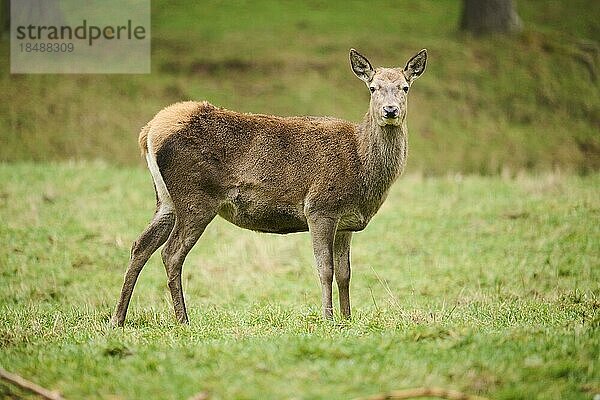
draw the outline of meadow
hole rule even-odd
[[[182,399],[207,391],[212,399],[350,399],[389,390],[419,386],[440,386],[498,399],[589,399],[600,390],[600,229],[598,223],[600,174],[583,177],[556,174],[487,177],[455,175],[430,178],[416,173],[402,177],[369,227],[353,238],[352,321],[324,322],[320,315],[320,290],[308,234],[268,235],[241,230],[217,218],[189,255],[184,270],[184,285],[191,322],[188,327],[176,324],[159,255],[155,254],[140,276],[124,329],[109,329],[108,321],[119,293],[130,245],[152,215],[154,203],[150,174],[138,168],[121,168],[90,162],[37,165],[26,163],[0,165],[0,242],[2,286],[0,293],[0,364],[45,386],[60,390],[68,399],[87,398],[133,399],[138,398]],[[20,398],[26,394],[0,383],[3,398]]]
[[[367,110],[369,91],[350,71],[347,52],[353,46],[378,66],[401,66],[422,47],[430,51],[427,71],[410,92],[409,123],[412,151],[419,156],[413,157],[408,167],[429,174],[445,174],[449,171],[488,174],[500,173],[503,168],[543,171],[556,168],[582,174],[600,169],[600,92],[598,82],[600,55],[599,7],[591,0],[561,0],[542,5],[535,1],[518,1],[518,9],[526,28],[520,35],[476,38],[457,31],[461,2],[454,0],[427,2],[379,2],[375,8],[369,2],[291,1],[238,1],[230,8],[217,1],[152,1],[152,74],[141,75],[8,75],[8,63],[0,63],[0,143],[0,160],[11,161],[27,160],[42,161],[101,159],[115,165],[139,165],[136,137],[141,127],[163,106],[181,100],[207,100],[221,107],[247,112],[287,115],[330,115],[359,122]],[[6,37],[0,41],[0,59],[9,60],[9,44]]]
[[[600,7],[592,0],[515,1],[525,29],[520,34],[476,37],[457,31],[460,1],[398,2],[271,1],[199,2],[152,0],[152,73],[147,75],[10,75],[8,61],[0,65],[0,366],[61,393],[68,399],[186,399],[203,392],[211,399],[355,399],[396,389],[436,386],[493,399],[594,399],[600,392],[600,92],[598,77],[600,61]],[[408,120],[410,149],[406,174],[394,185],[386,203],[367,228],[353,237],[352,320],[321,320],[320,289],[308,234],[270,235],[244,231],[216,218],[192,251],[184,267],[184,286],[190,319],[188,327],[176,324],[159,253],[153,256],[139,278],[124,329],[107,326],[119,294],[131,244],[150,220],[154,207],[153,183],[136,146],[139,129],[159,110],[172,102],[193,99],[240,111],[284,115],[330,115],[358,122],[367,110],[369,91],[350,71],[347,51],[354,46],[377,66],[401,66],[421,48],[428,48],[428,69],[410,90]],[[0,380],[0,399],[35,398]],[[0,37],[0,60],[10,59],[7,35]]]

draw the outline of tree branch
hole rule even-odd
[[[356,400],[399,400],[423,397],[437,397],[449,400],[487,400],[486,398],[478,396],[466,394],[458,391],[432,387],[424,387],[420,388],[416,388],[403,390],[398,390],[355,399]]]
[[[64,400],[60,393],[56,391],[51,391],[25,379],[18,375],[8,372],[2,368],[0,368],[0,377],[1,379],[19,387],[34,393],[48,400]]]

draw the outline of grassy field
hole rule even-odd
[[[560,0],[544,4],[531,0],[517,0],[518,9],[526,30],[517,36],[474,38],[457,31],[461,3],[456,0],[421,2],[380,1],[375,7],[370,2],[280,1],[264,0],[238,1],[231,7],[217,1],[195,2],[152,0],[152,75],[9,75],[7,62],[0,63],[0,143],[0,161],[30,160],[99,159],[128,166],[137,163],[136,135],[141,127],[162,107],[177,100],[204,99],[235,110],[288,115],[332,115],[358,122],[367,110],[368,90],[352,75],[348,63],[348,49],[355,46],[377,65],[403,66],[408,58],[424,47],[429,49],[428,70],[410,92],[409,123],[413,151],[419,154],[409,165],[410,171],[444,175],[450,170],[494,175],[506,168],[544,170],[555,168],[585,173],[600,169],[600,90],[598,76],[600,72],[600,9],[594,0]],[[0,41],[0,59],[9,60],[7,37]]]
[[[0,365],[60,392],[70,399],[93,398],[120,399],[150,398],[182,399],[207,390],[213,399],[348,399],[393,389],[428,385],[452,388],[497,399],[590,399],[600,391],[600,246],[598,173],[583,177],[555,174],[484,177],[455,175],[436,178],[413,174],[401,178],[371,225],[354,237],[352,294],[354,318],[351,322],[324,323],[320,317],[320,291],[307,234],[281,236],[250,233],[215,219],[189,256],[183,274],[191,321],[189,327],[175,324],[160,260],[155,254],[139,279],[125,329],[109,329],[107,322],[118,295],[130,245],[151,216],[154,204],[150,174],[138,168],[114,168],[100,162],[49,164],[0,164]],[[27,395],[0,383],[0,398],[12,399]]]
[[[437,386],[498,399],[592,399],[600,390],[600,7],[593,0],[516,1],[525,29],[519,35],[476,37],[457,32],[460,1],[400,2],[269,1],[195,2],[152,0],[152,73],[147,75],[10,75],[7,60],[0,67],[0,366],[64,394],[67,399],[185,399],[204,391],[213,399],[350,399],[401,388]],[[139,130],[161,107],[178,100],[201,99],[235,110],[284,115],[332,115],[358,122],[367,110],[368,90],[350,73],[348,48],[355,47],[377,65],[400,66],[422,47],[430,51],[427,71],[411,90],[408,115],[410,150],[407,174],[396,184],[377,217],[353,239],[352,321],[321,321],[320,290],[308,234],[280,236],[252,233],[215,219],[186,261],[183,279],[191,325],[176,325],[160,257],[156,253],[140,276],[124,329],[110,329],[107,323],[119,294],[131,244],[153,215],[154,199],[150,174],[142,168],[136,141]],[[30,398],[28,394],[0,381],[0,399]],[[7,35],[0,37],[0,59],[9,60]]]

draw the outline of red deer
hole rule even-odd
[[[349,319],[350,243],[353,232],[363,230],[385,200],[390,187],[404,169],[407,156],[407,98],[411,84],[426,70],[427,50],[422,50],[412,57],[403,68],[373,68],[370,62],[355,50],[350,49],[350,63],[354,74],[366,84],[371,93],[370,106],[363,120],[358,124],[328,117],[284,117],[236,112],[214,106],[206,102],[180,102],[161,110],[140,132],[139,143],[154,182],[157,204],[153,219],[133,245],[119,301],[111,323],[122,327],[138,275],[151,255],[163,244],[162,256],[177,320],[182,323],[188,323],[181,278],[183,261],[211,220],[218,215],[237,226],[255,231],[281,234],[309,231],[321,284],[323,317],[330,320],[333,316],[332,285],[334,276],[338,287],[341,316]]]

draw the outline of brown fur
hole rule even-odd
[[[188,125],[182,126],[155,149],[157,161],[167,187],[178,207],[175,193],[191,190],[189,185],[216,198],[222,203],[218,211],[221,216],[242,227],[255,230],[280,233],[307,230],[304,206],[308,203],[318,203],[311,206],[335,209],[353,207],[351,197],[358,192],[366,194],[367,190],[363,179],[364,169],[357,144],[356,127],[348,122],[329,118],[309,117],[280,117],[238,113],[224,109],[204,108],[192,116]],[[193,182],[183,181],[178,177],[191,169],[198,170]],[[362,229],[362,225],[354,225],[354,230]],[[322,198],[321,193],[327,193],[329,198]],[[365,214],[369,215],[375,212],[365,210]],[[315,147],[323,150],[315,153]],[[190,205],[180,204],[184,208]]]
[[[329,117],[282,117],[258,114],[246,114],[215,107],[206,102],[185,102],[172,105],[159,112],[141,131],[139,141],[143,153],[151,151],[168,192],[167,198],[159,199],[155,219],[134,245],[130,266],[113,322],[118,325],[122,324],[137,275],[152,252],[166,240],[165,231],[171,232],[162,253],[176,313],[179,321],[188,322],[181,288],[181,269],[185,257],[212,218],[217,215],[243,228],[264,232],[286,233],[310,230],[313,240],[313,246],[323,290],[323,308],[325,317],[332,317],[331,284],[334,273],[339,287],[341,312],[346,317],[350,316],[348,287],[350,276],[349,246],[352,232],[362,230],[381,206],[391,185],[404,169],[407,153],[406,108],[407,88],[425,69],[426,53],[422,51],[410,60],[405,69],[372,68],[368,61],[355,51],[351,51],[351,61],[354,73],[372,89],[371,106],[363,121],[357,124]],[[397,115],[385,114],[389,107],[394,107]],[[154,241],[147,239],[148,235],[162,239]]]
[[[158,149],[167,138],[179,130],[188,123],[193,116],[205,107],[215,108],[207,102],[184,101],[173,104],[165,108],[155,115],[155,117],[143,127],[140,133],[138,141],[142,156],[148,152],[148,146],[147,139],[150,135],[153,149]]]

